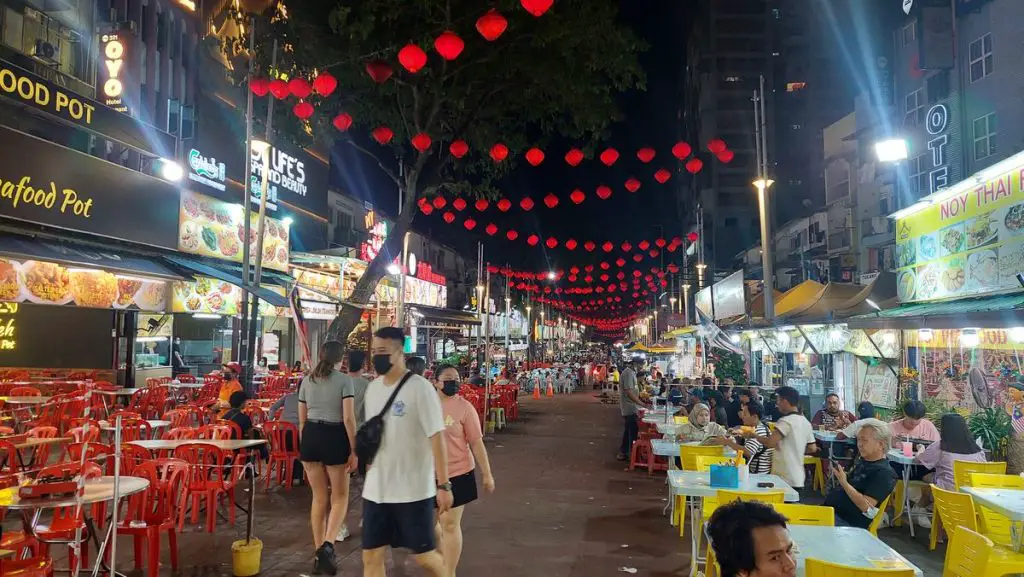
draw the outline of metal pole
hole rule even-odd
[[[251,286],[257,290],[261,284],[263,246],[265,231],[265,225],[266,207],[269,183],[269,173],[271,169],[270,146],[263,151],[262,181],[259,211],[258,213],[255,267],[253,279]],[[241,360],[246,376],[252,376],[251,368],[255,346],[259,312],[258,307],[259,299],[254,297],[250,300],[246,358]],[[274,98],[268,98],[268,105],[265,137],[265,141],[269,146],[274,138],[272,129]],[[275,38],[272,52],[271,69],[276,68],[278,43]],[[252,392],[252,384],[251,379],[244,384],[248,390]],[[250,199],[246,199],[246,206]]]
[[[758,183],[757,188],[761,235],[761,244],[764,296],[764,314],[766,320],[774,319],[774,288],[773,255],[767,199],[768,187],[766,142],[764,132],[766,128],[764,113],[764,76],[760,80],[760,90],[754,92],[755,134],[755,141],[758,171]]]
[[[509,287],[506,281],[505,288],[505,301],[506,305],[505,312],[505,347],[506,351],[505,362],[506,367],[510,365],[511,360],[510,341],[511,317],[510,315],[511,309],[510,305],[511,301],[509,294]]]
[[[247,343],[248,328],[248,313],[249,295],[247,289],[249,281],[249,272],[251,265],[251,253],[249,240],[251,233],[251,206],[250,193],[251,185],[252,141],[253,92],[247,89],[246,134],[245,165],[245,173],[243,191],[243,229],[244,239],[242,243],[243,253],[243,263],[241,317],[238,342],[239,348],[236,359],[242,363],[243,371],[242,380],[243,384],[250,383],[252,378],[252,373],[248,364],[244,363],[244,359],[250,356]],[[249,21],[249,53],[254,54],[255,22],[254,18]],[[249,79],[254,76],[254,58],[249,58]]]
[[[406,275],[412,273],[413,275],[416,271],[406,271],[408,260],[408,251],[409,231],[403,235],[403,242],[400,260],[401,264],[399,268],[399,283],[398,308],[396,316],[398,327],[404,330],[405,326],[404,319],[405,299]],[[399,206],[401,211],[401,201],[402,193],[400,189],[399,194],[400,203]]]
[[[489,305],[485,310],[483,322],[484,336],[484,357],[485,403],[484,410],[485,419],[489,418],[491,385],[490,352],[489,346],[490,340],[490,315]],[[486,275],[485,288],[483,301],[489,304],[490,276],[490,272],[487,270]]]
[[[483,278],[483,250],[482,243],[478,243],[477,274],[475,290],[477,301],[477,318],[479,322],[475,341],[476,343],[476,350],[475,359],[477,363],[478,370],[482,368],[482,361],[481,350],[483,326],[483,288],[482,284]]]

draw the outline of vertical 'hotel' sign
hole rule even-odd
[[[119,112],[128,114],[129,110],[123,99],[123,79],[125,74],[126,54],[126,42],[121,38],[119,32],[101,34],[100,43],[102,60],[103,82],[102,86],[103,100],[105,105]]]

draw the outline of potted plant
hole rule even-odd
[[[1006,460],[1008,440],[1012,432],[1012,427],[1010,417],[1003,408],[988,408],[970,415],[968,419],[968,424],[973,437],[980,439],[985,450],[993,461]]]

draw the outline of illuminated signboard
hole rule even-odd
[[[361,243],[359,253],[361,260],[368,262],[372,261],[376,256],[384,243],[389,231],[387,223],[383,221],[377,221],[376,216],[374,211],[368,211],[364,219],[368,237],[366,242]]]
[[[944,189],[948,186],[949,176],[948,160],[946,153],[949,137],[946,133],[949,123],[949,110],[944,104],[936,104],[928,112],[926,119],[926,128],[930,138],[926,145],[931,154],[931,161],[932,167],[929,173],[929,194]]]
[[[128,113],[129,110],[123,99],[123,84],[122,80],[125,67],[125,43],[120,37],[118,33],[107,33],[100,36],[100,42],[103,58],[103,80],[102,91],[105,105],[119,112]]]
[[[189,168],[188,179],[220,191],[225,191],[227,178],[225,162],[218,162],[216,158],[205,156],[199,149],[192,148],[188,156],[188,164]]]
[[[16,303],[0,303],[0,351],[10,351],[15,350],[17,342],[16,335],[15,317],[18,311],[20,305]]]
[[[306,180],[306,166],[303,160],[282,150],[277,146],[273,146],[269,152],[270,170],[268,174],[268,183],[267,208],[272,211],[277,209],[279,199],[293,204],[306,205],[303,201],[309,192]],[[259,204],[261,192],[264,166],[262,153],[256,151],[251,151],[251,162],[250,197],[253,204]]]
[[[176,0],[176,3],[182,8],[191,12],[196,12],[196,2],[193,0]]]

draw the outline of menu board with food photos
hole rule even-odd
[[[234,316],[241,313],[242,289],[235,285],[208,277],[197,276],[195,281],[173,281],[172,286],[172,294],[171,311],[179,313],[195,313]],[[287,307],[278,308],[260,299],[259,304],[259,312],[261,316],[289,316]],[[286,293],[283,287],[264,285],[260,288],[272,291],[282,296]]]
[[[130,309],[152,311],[165,311],[167,304],[167,281],[124,275],[103,270],[68,266],[50,262],[29,260],[19,261],[0,257],[0,302],[10,302],[59,305],[72,305],[95,308]]]
[[[178,248],[183,252],[241,263],[243,258],[242,241],[245,236],[244,210],[241,205],[229,203],[183,189],[181,196],[179,223]],[[279,220],[266,216],[262,260],[263,267],[287,272],[289,259],[289,227]],[[257,235],[258,213],[251,212],[251,224],[249,234],[250,249],[255,256]]]
[[[925,301],[978,295],[1020,289],[1016,274],[1024,270],[1024,166],[1020,166],[898,221],[896,227],[896,263],[898,278],[898,297],[901,302]]]

